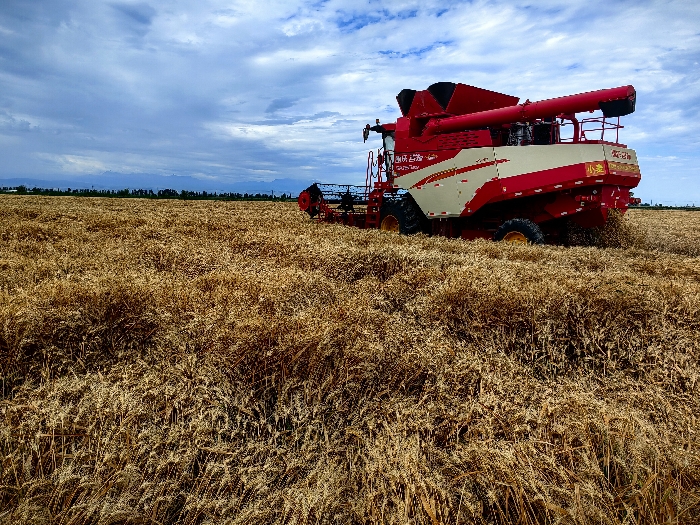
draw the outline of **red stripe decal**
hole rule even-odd
[[[506,162],[508,162],[508,159],[498,159],[500,160],[480,163],[457,169],[453,168],[441,171],[424,178],[414,184],[411,188],[415,188],[416,187],[464,173],[480,169],[486,167]]]

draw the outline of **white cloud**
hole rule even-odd
[[[102,172],[106,170],[106,166],[97,159],[89,157],[74,155],[61,155],[57,156],[52,156],[52,160],[58,164],[61,170],[65,172],[82,174],[89,173]]]
[[[313,32],[321,29],[323,25],[321,21],[313,18],[304,18],[302,19],[294,19],[282,25],[282,31],[286,36],[290,37]]]

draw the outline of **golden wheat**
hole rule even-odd
[[[386,523],[392,524],[523,523],[700,523],[700,365],[700,259],[695,257],[700,213],[634,211],[600,234],[603,243],[624,248],[559,248],[401,236],[309,222],[294,204],[125,200],[4,196],[0,200],[0,350],[3,396],[0,406],[0,522],[7,523],[115,524]]]
[[[628,212],[629,224],[633,226],[638,233],[637,237],[641,240],[646,248],[680,254],[696,256],[700,255],[700,214],[695,211],[635,209]]]

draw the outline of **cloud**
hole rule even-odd
[[[644,181],[635,194],[646,199],[663,200],[679,193],[666,182],[682,171],[684,191],[700,202],[699,147],[693,131],[700,116],[700,7],[688,2],[623,2],[543,0],[539,2],[430,0],[379,3],[371,0],[269,1],[263,9],[258,2],[229,0],[121,2],[104,3],[84,0],[70,2],[5,0],[0,8],[0,177],[65,178],[66,174],[147,173],[239,181],[261,176],[294,178],[298,173],[316,173],[327,182],[363,182],[367,148],[379,145],[360,141],[360,128],[379,117],[385,123],[400,116],[394,97],[403,88],[421,89],[437,81],[458,81],[534,100],[632,83],[638,90],[637,113],[623,119],[622,139],[638,150]],[[674,162],[652,160],[663,157],[675,157]]]
[[[277,99],[273,100],[268,106],[265,111],[265,113],[275,113],[280,110],[287,109],[293,107],[299,99],[291,97],[284,97]]]
[[[111,4],[113,8],[122,14],[131,22],[135,22],[141,25],[150,26],[156,13],[155,9],[149,5],[144,3],[137,4],[121,3],[114,3]]]
[[[96,159],[87,157],[72,155],[61,155],[58,159],[61,165],[61,169],[66,172],[75,173],[92,173],[104,171],[105,167],[103,163]]]

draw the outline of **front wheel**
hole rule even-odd
[[[494,236],[494,241],[503,241],[516,244],[544,244],[545,241],[543,233],[537,224],[527,219],[516,218],[507,221],[499,227]]]
[[[403,211],[401,208],[399,201],[393,200],[385,200],[381,206],[380,221],[379,229],[382,231],[397,233],[401,232],[401,226],[405,223],[405,219]]]
[[[380,230],[399,233],[406,235],[416,234],[422,232],[427,234],[429,225],[423,213],[410,195],[407,193],[402,195],[399,199],[388,199],[383,202],[381,209]]]

